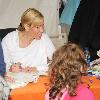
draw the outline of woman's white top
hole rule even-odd
[[[31,67],[35,67],[39,70],[37,71],[46,71],[48,70],[47,57],[51,60],[52,59],[52,55],[55,50],[55,48],[52,42],[47,35],[48,34],[44,34],[43,32],[41,39],[39,40],[34,39],[28,46],[24,48],[20,48],[19,45],[19,40],[18,31],[16,31],[18,30],[14,31],[10,33],[9,33],[3,38],[2,42],[2,46],[4,55],[4,58],[6,65],[7,72],[8,70],[13,63],[17,63],[18,62],[22,63],[22,67],[24,67],[24,68],[28,66]]]

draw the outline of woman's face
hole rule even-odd
[[[42,34],[44,31],[44,21],[39,24],[40,25],[35,26],[31,25],[30,28],[30,33],[34,38],[39,40],[40,38],[41,40]]]

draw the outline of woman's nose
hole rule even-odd
[[[41,27],[40,30],[41,33],[45,32],[44,31],[44,27]]]

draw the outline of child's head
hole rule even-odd
[[[55,98],[56,96],[60,91],[62,89],[66,87],[68,90],[70,96],[72,96],[76,95],[75,90],[75,89],[80,81],[83,71],[85,74],[87,65],[84,59],[84,53],[81,48],[77,45],[73,43],[68,43],[66,44],[58,49],[59,50],[56,50],[53,56],[53,58],[51,64],[49,66],[49,72],[51,84],[50,95],[51,98]]]

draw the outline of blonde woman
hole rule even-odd
[[[47,63],[47,57],[50,61],[51,60],[53,52],[55,51],[55,48],[53,44],[47,35],[47,34],[44,33],[44,16],[37,10],[33,8],[29,8],[22,14],[21,19],[20,25],[18,26],[17,30],[10,33],[5,36],[2,41],[2,45],[4,54],[4,58],[6,65],[7,72],[11,71],[14,72],[18,72],[23,71],[25,72],[46,71],[48,70]]]

